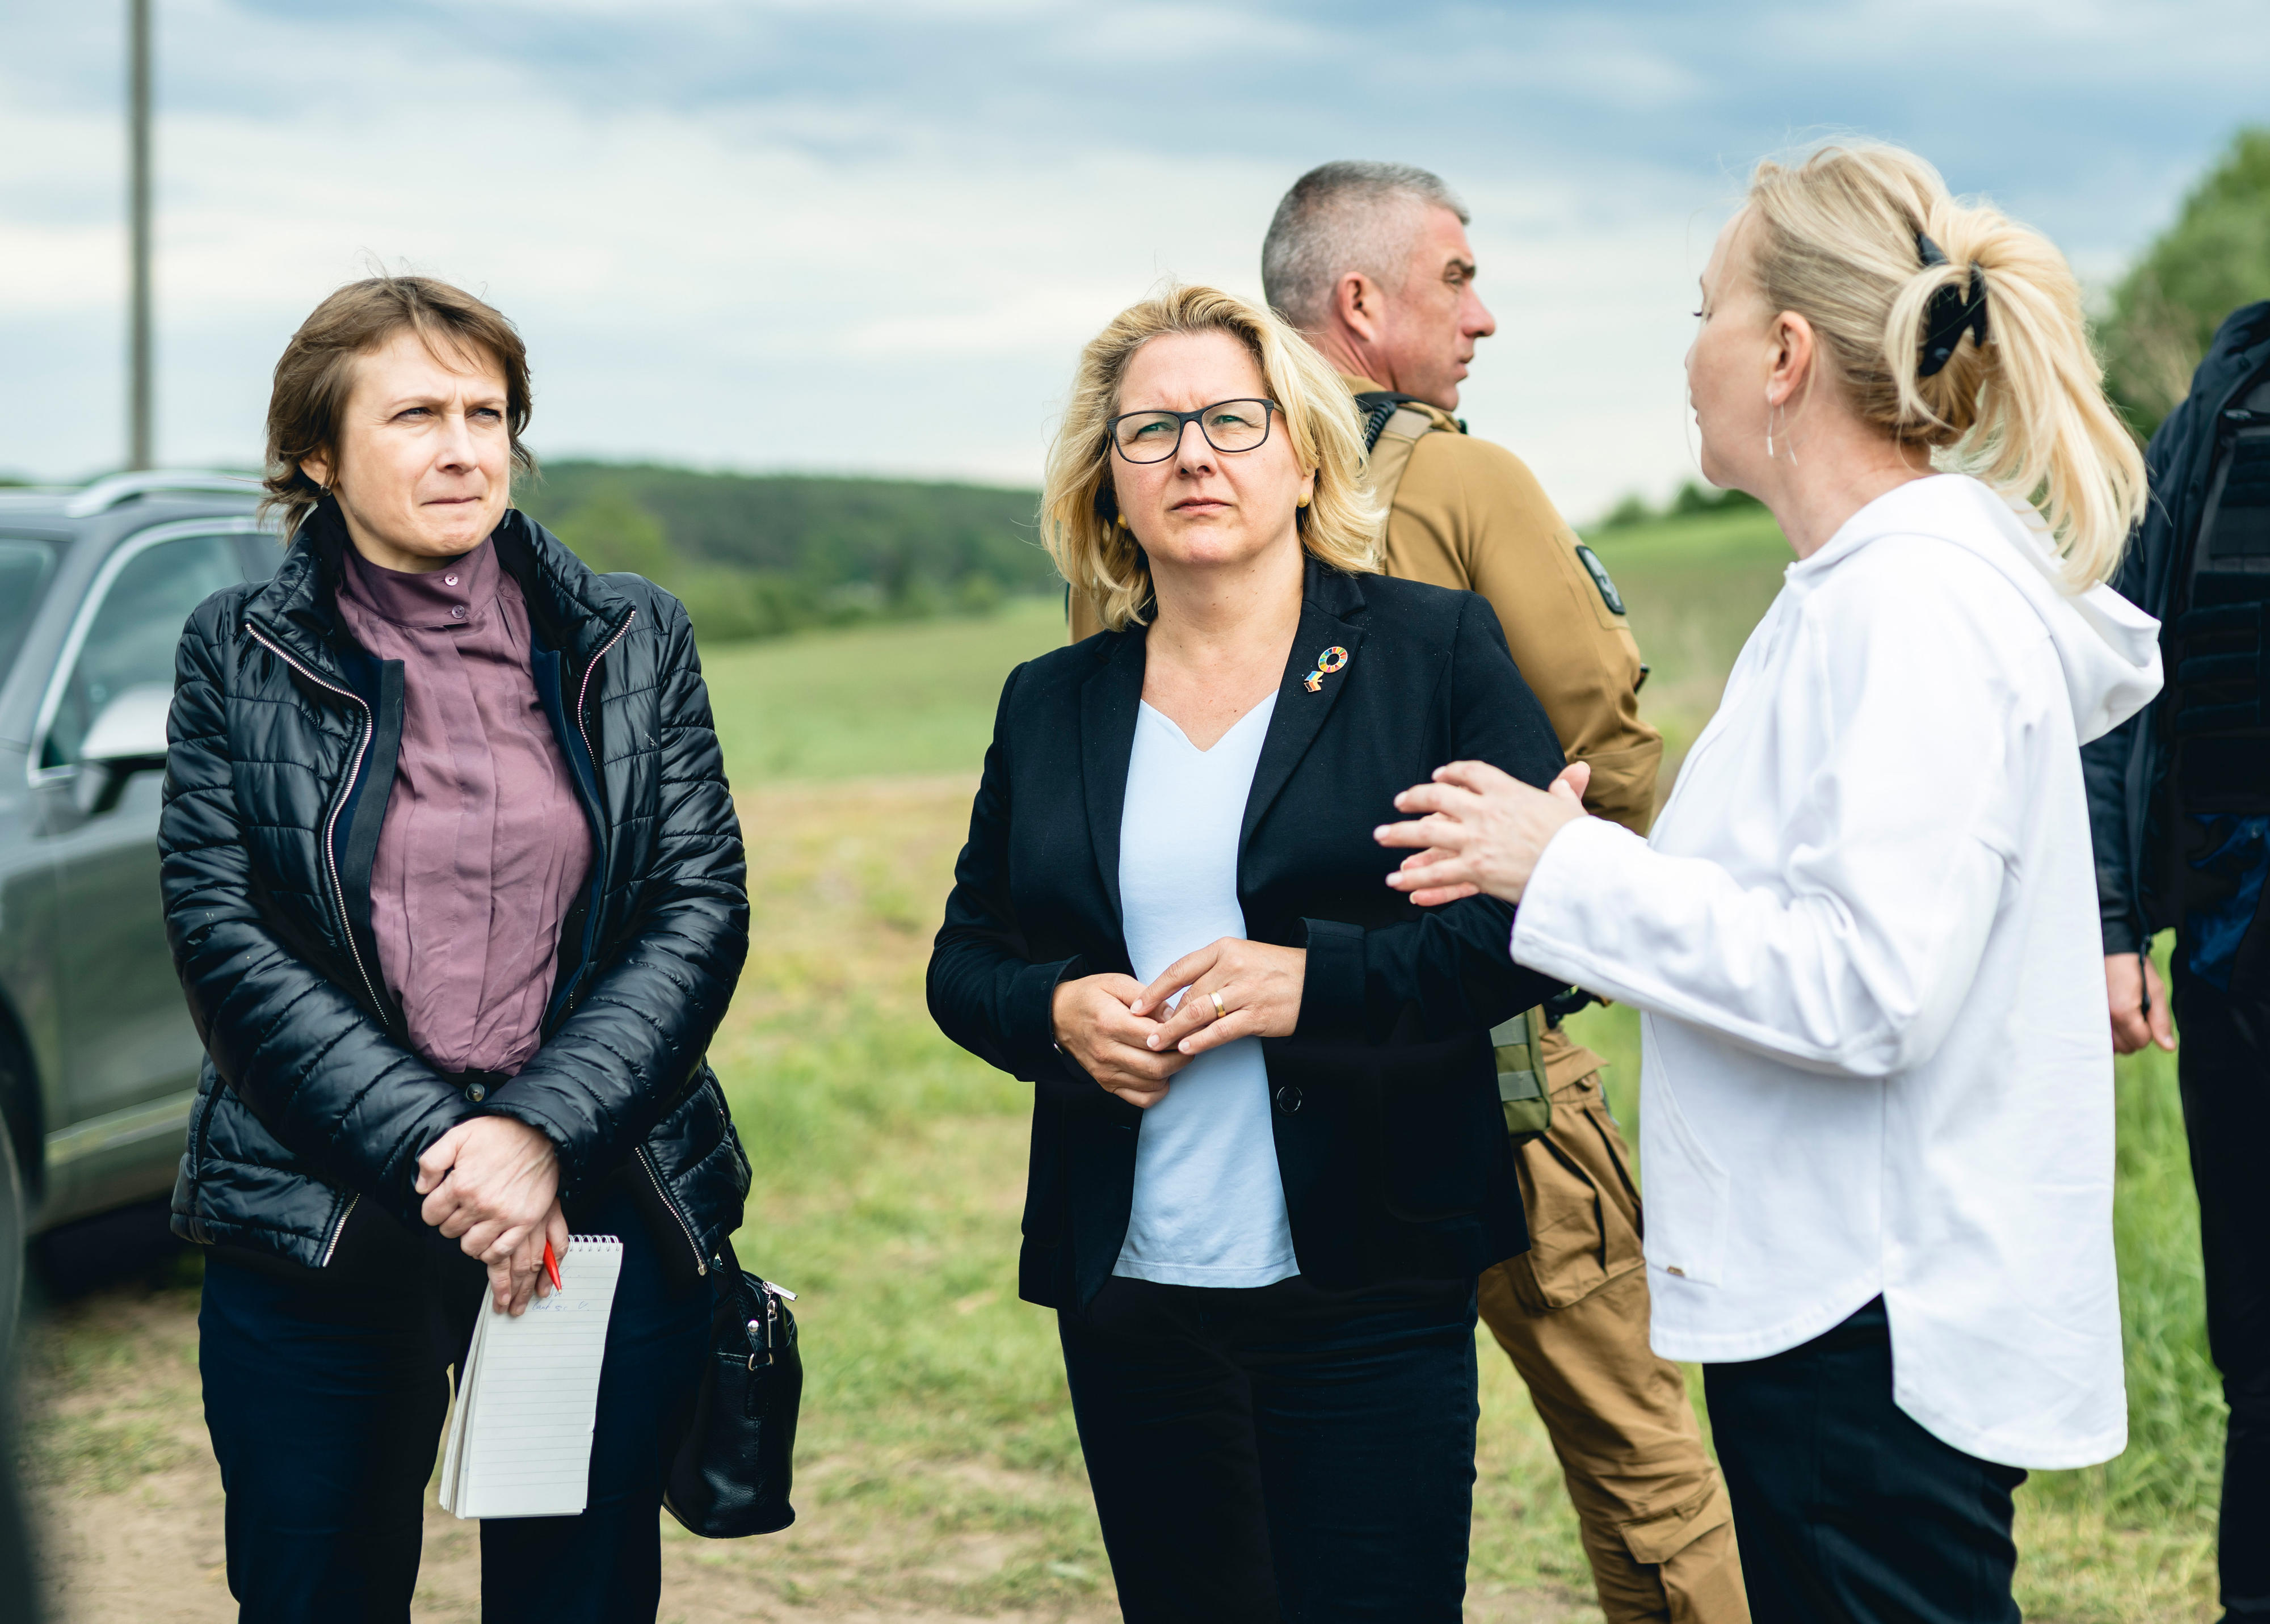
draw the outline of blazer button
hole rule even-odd
[[[485,1100],[487,1091],[484,1083],[473,1082],[466,1086],[464,1091],[464,1097],[470,1103],[479,1104]]]
[[[1297,1086],[1288,1084],[1279,1088],[1275,1095],[1276,1102],[1280,1109],[1289,1114],[1298,1112],[1302,1103],[1302,1092]]]

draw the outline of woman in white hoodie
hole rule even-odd
[[[2160,686],[2155,624],[2102,587],[2146,498],[2140,457],[2104,402],[2073,275],[2049,241],[1990,209],[1956,204],[1929,165],[1898,149],[1840,147],[1759,170],[1702,274],[1702,327],[1687,364],[1706,476],[1766,503],[1798,554],[1647,842],[1583,812],[1574,781],[1541,793],[1480,764],[1455,763],[1398,800],[1421,819],[1382,830],[1384,844],[1421,848],[1389,882],[1431,903],[1482,890],[1518,903],[1511,956],[1643,1011],[1643,1138],[1654,1347],[1668,1358],[1700,1361],[1758,1620],[2014,1621],[2010,1494],[2029,1468],[2072,1468],[2117,1454],[2126,1431],[2112,1234],[2112,1075],[2092,863],[2077,746],[2140,708]]]

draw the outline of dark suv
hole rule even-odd
[[[174,1177],[202,1056],[172,965],[162,922],[155,842],[175,648],[189,611],[219,588],[271,575],[281,558],[276,537],[255,525],[256,484],[222,474],[125,474],[77,490],[0,490],[0,1350],[13,1330],[26,1240],[44,1228],[167,1191]]]

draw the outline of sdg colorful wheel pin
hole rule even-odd
[[[1325,649],[1318,658],[1316,667],[1305,679],[1305,686],[1310,693],[1321,692],[1323,676],[1338,671],[1348,663],[1349,656],[1346,649],[1335,645]]]

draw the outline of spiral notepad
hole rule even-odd
[[[560,1262],[562,1288],[535,1300],[519,1318],[497,1311],[486,1297],[459,1376],[442,1465],[439,1504],[462,1518],[574,1516],[585,1510],[596,1403],[611,1311],[621,1266],[621,1242],[613,1235],[575,1235]]]

